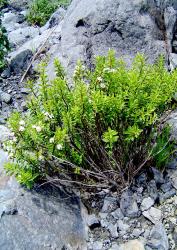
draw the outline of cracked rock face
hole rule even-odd
[[[82,59],[91,68],[94,60],[94,55],[104,55],[108,53],[109,48],[114,49],[118,57],[124,56],[128,64],[138,51],[147,55],[149,61],[152,62],[161,54],[167,55],[167,45],[170,54],[171,50],[171,45],[174,27],[176,20],[176,1],[146,1],[136,0],[130,1],[114,0],[73,0],[73,1],[67,12],[62,26],[61,37],[61,47],[56,50],[55,56],[59,58],[67,69],[71,73],[78,59]]]

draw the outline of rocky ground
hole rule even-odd
[[[131,187],[121,194],[111,193],[107,190],[100,191],[92,203],[92,208],[89,216],[83,215],[83,210],[78,198],[68,196],[60,190],[52,187],[35,188],[32,192],[25,190],[16,183],[15,179],[4,175],[2,166],[9,156],[0,148],[0,249],[5,250],[41,249],[74,250],[100,250],[104,249],[115,250],[173,250],[177,250],[177,158],[173,160],[162,173],[152,167],[137,177]],[[109,0],[73,0],[68,12],[60,7],[43,28],[32,27],[25,21],[26,9],[25,1],[10,0],[10,7],[3,10],[2,23],[7,30],[11,48],[8,57],[8,66],[1,75],[0,80],[0,115],[0,144],[8,135],[8,131],[5,126],[6,119],[13,110],[26,111],[26,101],[29,91],[26,87],[25,81],[21,82],[24,72],[32,60],[32,65],[30,73],[34,73],[38,63],[45,55],[49,56],[48,74],[51,80],[54,76],[54,72],[52,62],[55,57],[59,58],[70,74],[73,70],[73,66],[80,57],[91,67],[93,62],[93,54],[105,54],[110,47],[116,50],[117,57],[126,54],[128,58],[132,58],[137,51],[145,52],[151,62],[161,53],[166,55],[168,67],[175,68],[177,64],[177,6],[176,1],[149,1],[149,7],[142,5],[142,1],[136,0],[131,1]],[[177,138],[177,113],[173,112],[169,119],[174,128],[173,135]],[[163,34],[164,30],[158,23],[161,11],[165,13],[163,21],[166,27],[166,34],[164,38]],[[153,14],[156,9],[156,18]]]

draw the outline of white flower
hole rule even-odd
[[[61,144],[57,144],[56,148],[59,150],[62,150],[63,146]]]
[[[8,158],[13,158],[14,156],[13,152],[12,154],[11,152],[8,156],[10,157]]]
[[[50,138],[49,142],[52,143],[54,143],[54,139],[55,141],[54,137],[52,138]]]
[[[101,83],[100,86],[103,90],[105,88],[105,84],[103,83]]]
[[[104,72],[113,73],[117,71],[114,69],[108,68],[104,68],[103,72],[104,70]]]
[[[17,142],[17,138],[15,137],[13,137],[13,142]]]
[[[102,77],[97,77],[97,80],[98,82],[102,82],[103,81]]]
[[[38,159],[40,160],[44,160],[44,156],[40,155]]]
[[[25,121],[23,120],[22,119],[19,123],[19,125],[25,126],[23,125],[25,125]]]
[[[14,137],[15,135],[15,133],[13,132],[9,134],[10,137]]]
[[[40,126],[36,126],[36,130],[37,132],[41,132],[42,128]]]
[[[34,130],[35,128],[37,132],[41,132],[42,130],[43,129],[39,126],[33,125],[32,127]]]
[[[23,132],[25,130],[24,126],[20,126],[19,129],[19,131]]]
[[[50,112],[46,112],[43,114],[47,117],[45,118],[50,118],[50,119],[54,118],[53,114],[48,113]]]

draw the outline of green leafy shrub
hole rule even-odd
[[[0,71],[2,71],[2,69],[3,69],[5,65],[5,61],[4,58],[7,53],[7,52],[9,49],[9,45],[6,33],[6,30],[2,27],[1,22],[0,20]]]
[[[7,5],[7,0],[0,0],[0,10]]]
[[[48,20],[53,12],[60,6],[62,6],[66,7],[70,2],[70,0],[33,0],[29,7],[29,11],[27,16],[27,20],[32,24],[40,25],[41,26],[45,24]]]
[[[58,61],[55,61],[56,77],[53,81],[49,82],[45,69],[44,63],[39,67],[40,77],[40,84],[36,90],[33,83],[29,82],[32,94],[28,106],[30,110],[25,114],[14,113],[9,120],[9,125],[12,131],[12,139],[7,144],[11,157],[15,159],[15,165],[8,164],[7,170],[12,174],[14,173],[22,183],[28,183],[28,177],[30,183],[38,178],[43,179],[55,180],[64,185],[74,184],[85,187],[113,187],[121,188],[131,181],[134,176],[148,161],[152,160],[153,154],[158,155],[158,138],[156,143],[159,119],[162,113],[169,107],[172,97],[177,89],[177,70],[170,73],[164,68],[163,57],[154,65],[147,64],[143,56],[138,54],[135,58],[131,68],[127,68],[124,61],[115,59],[114,53],[110,51],[107,57],[97,57],[94,70],[90,71],[79,62],[73,76],[73,86],[69,86],[63,69]],[[160,140],[161,152],[165,150],[166,140]]]

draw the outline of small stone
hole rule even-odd
[[[111,212],[115,210],[116,210],[117,206],[118,206],[118,202],[117,198],[111,197],[105,197],[103,206],[101,212]]]
[[[152,173],[153,173],[154,179],[156,182],[156,184],[163,184],[165,182],[163,176],[163,174],[157,169],[153,167],[151,167]]]
[[[147,245],[145,246],[150,247],[150,249],[164,250],[168,250],[169,248],[168,238],[166,232],[162,223],[159,223],[155,225],[152,229],[150,235],[150,239],[147,244]]]
[[[133,236],[137,238],[145,231],[138,229],[135,228],[132,233]]]
[[[87,223],[90,229],[92,230],[96,228],[101,226],[100,221],[96,216],[92,214],[93,215],[89,215],[87,219]]]
[[[102,250],[103,248],[103,243],[98,241],[94,242],[92,246],[92,250]]]
[[[108,226],[108,229],[110,233],[112,238],[114,239],[118,238],[119,235],[117,229],[117,225],[116,224],[114,225],[112,224]]]
[[[168,183],[165,183],[161,185],[161,189],[164,193],[169,192],[172,188],[172,184],[170,182],[166,182]]]
[[[173,187],[172,189],[164,194],[162,194],[159,196],[159,200],[161,204],[166,200],[176,195],[176,191]]]
[[[30,93],[30,90],[27,88],[21,88],[21,92],[22,94],[26,94],[26,95]]]
[[[147,179],[147,175],[144,173],[143,173],[136,178],[136,183],[137,181],[138,186],[146,186]]]
[[[154,200],[150,197],[146,198],[144,198],[141,204],[141,211],[143,211],[147,210],[154,205]]]
[[[21,107],[23,111],[29,110],[28,109],[27,104],[24,100],[21,104]]]
[[[1,77],[5,79],[10,77],[11,73],[9,68],[7,68],[1,73]]]
[[[175,173],[172,177],[172,185],[177,191],[177,172],[175,172]]]
[[[154,199],[155,202],[158,198],[159,194],[157,188],[157,186],[155,180],[151,180],[148,184],[147,186],[148,194],[152,199]]]
[[[121,197],[120,203],[120,207],[122,212],[124,216],[126,216],[130,218],[135,218],[140,216],[140,213],[136,200],[135,201],[132,193],[133,192],[127,191],[123,193]]]
[[[158,209],[154,207],[152,207],[148,210],[143,212],[144,217],[148,219],[154,224],[158,223],[160,220],[161,222],[162,216],[161,210]]]
[[[118,244],[114,242],[109,250],[121,250],[123,249],[119,247],[121,246],[116,245]]]
[[[143,243],[137,240],[132,240],[122,245],[121,246],[122,250],[145,250]]]
[[[110,214],[116,219],[123,219],[124,217],[124,216],[120,208],[117,209],[113,212]]]
[[[131,227],[129,225],[125,224],[122,220],[118,220],[117,224],[118,230],[119,231],[127,233],[125,232]]]
[[[10,104],[12,100],[12,96],[9,94],[5,92],[0,92],[0,101],[7,103],[5,104]]]

